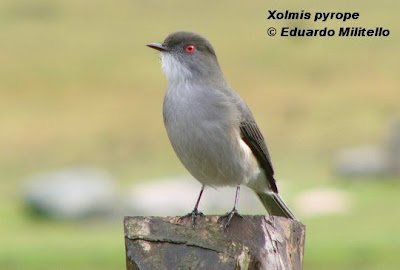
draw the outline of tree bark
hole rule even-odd
[[[244,219],[234,217],[228,229],[224,230],[226,219],[218,216],[206,216],[198,218],[194,229],[190,217],[180,221],[178,217],[125,217],[124,222],[127,270],[142,270],[191,269],[195,270],[200,269],[237,270],[241,269],[298,270],[302,269],[305,238],[305,226],[299,222],[280,217],[258,216],[244,216]]]

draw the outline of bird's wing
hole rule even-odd
[[[277,193],[278,191],[275,179],[274,178],[274,172],[271,161],[270,155],[267,148],[264,138],[256,123],[252,117],[248,117],[247,119],[243,119],[240,124],[240,131],[242,139],[250,148],[252,152],[256,158],[260,166],[264,171],[267,179],[272,191]]]

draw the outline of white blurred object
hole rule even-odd
[[[123,214],[133,216],[139,215],[180,216],[185,215],[193,210],[202,185],[191,176],[178,176],[178,177],[159,179],[151,181],[138,183],[132,186],[128,195],[127,202],[127,211]],[[224,214],[233,208],[235,195],[235,187],[227,187],[215,189],[206,186],[200,203],[199,210],[207,215],[215,214],[219,215]],[[242,186],[239,201],[239,212],[242,214],[254,214],[267,215],[266,211],[259,201],[254,192]]]
[[[389,166],[391,171],[400,175],[400,114],[398,117],[394,118],[391,122],[389,126],[389,132],[386,147],[389,162]]]
[[[30,177],[25,187],[24,198],[24,202],[28,208],[42,215],[58,219],[81,219],[93,215],[104,214],[108,214],[114,205],[115,191],[113,180],[109,174],[101,170],[89,168],[71,168],[62,170],[39,174]]]
[[[352,203],[350,193],[343,191],[335,189],[327,188],[321,188],[319,189],[314,189],[303,192],[296,196],[294,202],[295,209],[299,216],[315,216],[319,215],[340,214],[344,214],[349,213]]]
[[[375,146],[362,146],[364,147],[359,147],[343,150],[338,153],[336,159],[336,168],[337,172],[341,175],[348,176],[370,176],[383,175],[388,173],[389,169],[389,161],[387,157],[387,153],[381,147]]]
[[[339,151],[335,160],[335,169],[338,174],[344,176],[389,176],[400,175],[400,116],[398,116],[393,118],[389,125],[386,139],[381,145],[373,146],[375,145],[356,147]]]

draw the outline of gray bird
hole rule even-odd
[[[146,45],[161,52],[161,61],[162,69],[168,81],[168,86],[163,105],[163,113],[164,123],[171,143],[179,159],[190,173],[203,185],[193,211],[184,217],[191,216],[194,225],[197,217],[203,215],[198,209],[199,203],[205,186],[217,187],[222,186],[237,186],[233,210],[225,215],[228,219],[225,226],[228,227],[233,216],[239,216],[237,209],[240,189],[240,185],[245,185],[255,191],[270,215],[281,216],[292,219],[297,219],[279,195],[270,156],[264,138],[259,129],[251,112],[246,104],[225,80],[217,60],[216,54],[210,42],[200,35],[192,32],[174,32],[167,37],[163,43],[150,43]]]

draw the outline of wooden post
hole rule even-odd
[[[257,269],[280,270],[301,270],[302,266],[305,240],[305,226],[299,222],[280,217],[258,216],[244,216],[244,219],[234,217],[228,229],[224,232],[224,225],[227,219],[219,219],[219,216],[205,216],[199,218],[194,229],[189,218],[182,221],[175,217],[125,217],[124,222],[127,270],[146,270],[205,269],[210,270],[215,269],[222,270]]]

